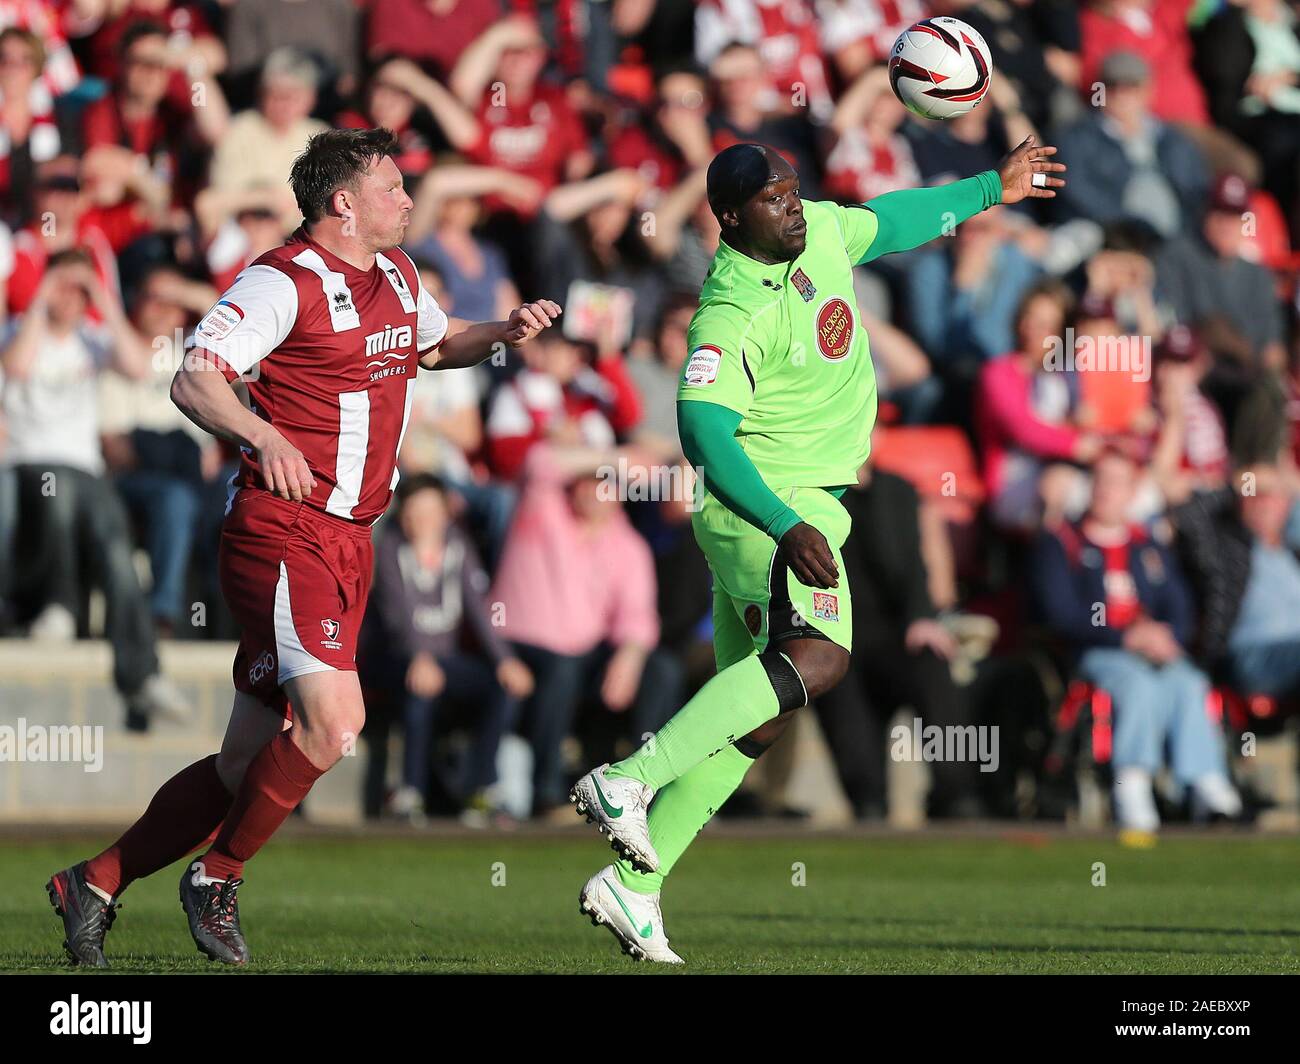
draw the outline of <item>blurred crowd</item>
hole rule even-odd
[[[891,717],[904,706],[928,726],[1000,726],[1001,769],[987,775],[964,761],[930,765],[930,816],[1060,815],[1081,756],[1107,772],[1120,826],[1147,832],[1169,817],[1248,819],[1271,798],[1244,785],[1240,737],[1278,727],[1300,695],[1300,355],[1296,279],[1300,233],[1300,11],[1286,0],[305,0],[0,0],[0,630],[39,641],[106,635],[131,728],[186,713],[185,699],[159,670],[157,640],[232,638],[215,580],[216,545],[235,454],[184,420],[167,395],[185,334],[241,269],[301,222],[285,178],[308,136],[331,125],[392,128],[415,209],[405,245],[431,294],[457,320],[501,319],[523,296],[561,302],[565,319],[510,361],[419,377],[393,510],[376,529],[377,577],[359,665],[368,700],[366,813],[410,818],[456,810],[477,823],[561,806],[572,771],[640,743],[712,673],[709,572],[690,532],[694,482],[679,453],[673,401],[689,322],[720,231],[703,197],[712,154],[739,140],[773,145],[799,169],[804,198],[850,202],[985,171],[1029,134],[1059,146],[1070,182],[1058,197],[985,212],[929,246],[857,269],[858,312],[869,333],[882,406],[872,459],[844,500],[855,526],[845,553],[858,613],[852,675],[815,710],[857,817],[885,816]],[[996,68],[987,100],[946,124],[911,117],[889,89],[887,54],[904,27],[936,13],[960,17],[986,37]],[[737,796],[732,809],[782,813],[780,752],[773,751],[764,793]],[[528,764],[497,773],[520,735]]]

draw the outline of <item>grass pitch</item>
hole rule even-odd
[[[1126,851],[1107,839],[1035,834],[933,836],[721,835],[709,831],[683,859],[663,895],[671,941],[693,973],[1300,973],[1300,884],[1294,839],[1228,836],[1166,837],[1154,851]],[[626,960],[607,930],[594,928],[577,911],[578,888],[613,856],[593,834],[416,835],[374,838],[299,833],[275,840],[251,866],[241,897],[244,927],[254,958],[248,972],[609,973],[677,974]],[[0,972],[69,971],[61,949],[62,927],[44,897],[48,874],[95,851],[112,833],[92,839],[0,840]],[[194,951],[177,898],[180,864],[130,888],[107,946],[116,972],[208,972],[218,970]]]

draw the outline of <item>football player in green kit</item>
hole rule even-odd
[[[581,911],[616,935],[625,952],[638,959],[681,964],[664,932],[659,900],[663,880],[698,832],[738,786],[755,759],[783,732],[792,712],[833,687],[846,674],[852,641],[852,610],[840,552],[851,522],[839,499],[868,456],[877,406],[875,376],[854,296],[853,266],[926,243],[990,206],[1055,195],[1065,166],[1050,160],[1056,148],[1037,146],[1030,136],[994,170],[939,187],[898,191],[852,207],[800,199],[798,175],[777,152],[756,144],[737,144],[719,153],[707,169],[707,194],[722,235],[687,336],[690,353],[679,383],[677,411],[683,453],[701,474],[707,491],[692,523],[714,577],[714,639],[717,674],[633,756],[582,776],[569,795],[578,810],[607,834],[621,859],[590,878],[580,894]]]

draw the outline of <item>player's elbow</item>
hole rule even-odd
[[[170,386],[170,397],[175,406],[188,416],[193,413],[195,400],[195,392],[194,373],[187,371],[186,366],[182,365],[177,371]]]

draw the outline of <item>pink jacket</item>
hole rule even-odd
[[[984,480],[991,496],[1001,493],[1003,468],[1009,454],[1018,451],[1049,460],[1066,460],[1072,456],[1079,434],[1073,427],[1042,421],[1032,410],[1030,390],[1033,374],[1021,368],[1015,354],[1001,356],[985,363],[980,372],[975,408],[975,426],[984,459]]]
[[[494,611],[500,602],[502,633],[509,639],[567,655],[585,654],[604,640],[615,646],[633,643],[652,649],[658,642],[657,586],[652,553],[620,508],[604,526],[592,533],[574,515],[567,495],[565,480],[548,444],[532,446],[525,461],[523,491],[505,547],[490,599]]]

